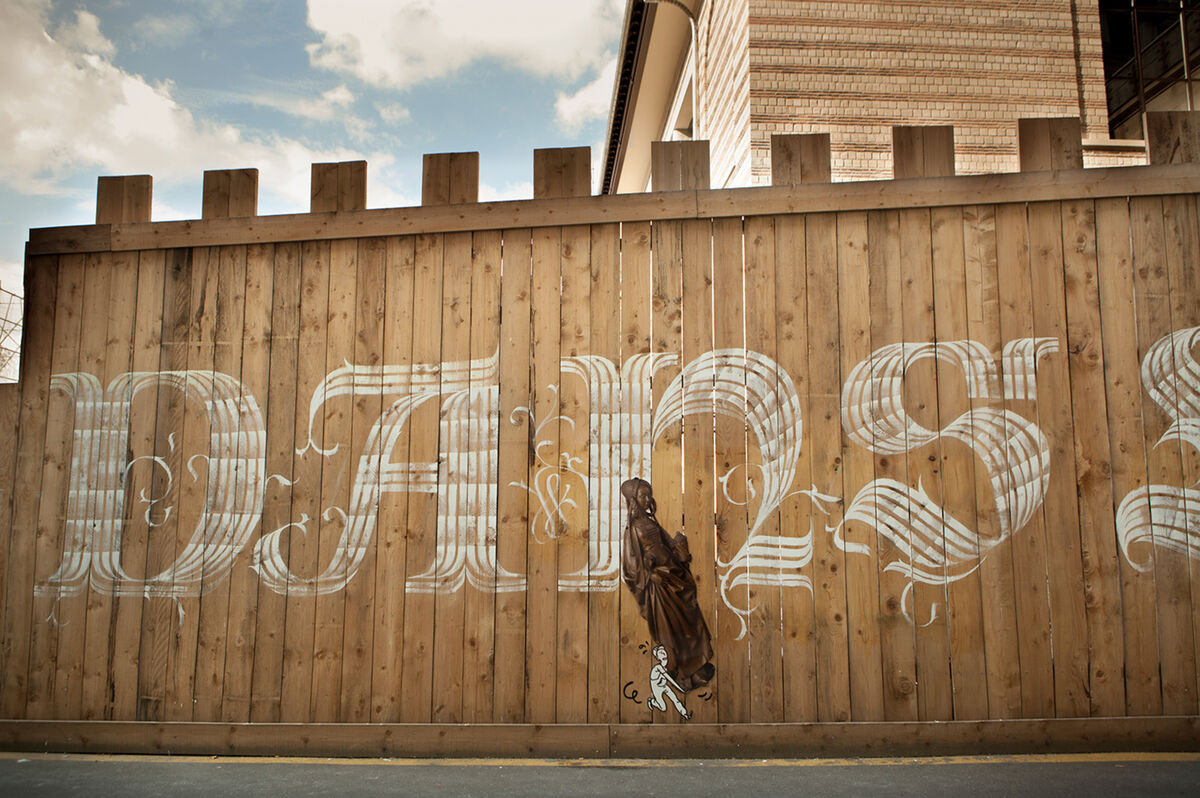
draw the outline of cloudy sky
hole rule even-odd
[[[306,212],[311,162],[364,159],[368,160],[368,208],[419,204],[421,157],[425,152],[480,151],[481,199],[530,198],[533,148],[592,145],[594,168],[600,163],[624,0],[47,0],[0,0],[0,286],[20,293],[24,241],[30,227],[93,223],[97,175],[150,173],[154,178],[154,220],[199,218],[204,169],[256,167],[260,170],[259,213]]]

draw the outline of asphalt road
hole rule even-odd
[[[841,760],[379,760],[59,755],[0,754],[0,796],[118,796],[158,798],[268,796],[442,796],[627,796],[848,796],[973,796],[1052,796],[1056,798],[1107,796],[1200,796],[1200,754],[1120,754]]]

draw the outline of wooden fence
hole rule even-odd
[[[950,128],[896,128],[896,181],[828,185],[828,138],[778,137],[773,188],[708,191],[705,143],[655,145],[652,195],[588,197],[588,150],[538,150],[533,201],[477,204],[477,155],[426,156],[422,208],[365,210],[365,163],[314,165],[312,214],[257,218],[254,170],[206,173],[203,221],[149,223],[149,178],[101,178],[96,226],[30,232],[21,385],[0,394],[0,422],[16,456],[0,462],[1,739],[7,747],[123,750],[616,753],[909,752],[1020,747],[1195,746],[1200,712],[1200,370],[1194,346],[1200,335],[1200,165],[1189,164],[1199,128],[1187,115],[1153,117],[1152,166],[1083,171],[1077,119],[1021,121],[1021,173],[954,178]],[[617,488],[631,475],[653,483],[663,527],[687,533],[701,607],[714,637],[716,678],[682,698],[693,718],[649,707],[652,640],[618,571],[624,514]]]

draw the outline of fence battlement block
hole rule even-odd
[[[214,170],[205,170],[203,179],[202,218],[228,218],[257,216],[259,174],[257,168]]]
[[[312,174],[310,198],[310,212],[349,211],[366,209],[367,161],[348,161],[348,162],[318,163],[312,165]]]
[[[651,191],[658,192],[693,190],[706,190],[710,188],[710,165],[709,142],[705,140],[695,141],[651,142]]]
[[[129,176],[98,176],[97,187],[96,224],[111,224],[133,222],[149,222],[151,217],[153,177],[149,175],[133,175]]]
[[[831,146],[829,133],[791,135],[787,134],[772,134],[770,141],[772,185],[779,186],[831,182]]]
[[[479,152],[460,152],[453,153],[426,154],[423,158],[422,189],[422,205],[452,205],[478,202],[479,178]]]
[[[573,197],[585,197],[591,195],[591,147],[578,147],[576,148],[558,148],[536,149],[533,155],[533,199],[547,199]]]
[[[1079,117],[1059,118],[1025,118],[1018,120],[1018,144],[1020,172],[1042,171],[1083,168],[1082,126]]]
[[[930,177],[946,177],[955,175],[954,127],[948,126],[892,126],[893,174],[895,179]]]
[[[1145,119],[1146,135],[1149,160],[1149,164],[1193,163],[1200,161],[1200,112],[1194,111],[1147,112]]]

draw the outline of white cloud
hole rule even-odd
[[[170,47],[180,45],[193,35],[199,26],[199,21],[193,16],[189,14],[175,13],[177,14],[149,15],[141,18],[132,25],[130,32],[136,45],[152,45],[158,47]]]
[[[83,9],[77,9],[74,24],[61,24],[54,35],[57,41],[66,48],[83,52],[105,55],[112,55],[115,51],[114,45],[99,32],[99,18]]]
[[[344,114],[346,109],[353,104],[356,96],[343,84],[324,92],[317,98],[276,95],[252,95],[246,98],[255,104],[270,107],[291,115],[317,121],[328,121]]]
[[[613,92],[617,60],[614,55],[600,70],[596,78],[572,94],[559,92],[555,103],[556,121],[562,131],[569,135],[576,135],[585,123],[607,117]]]
[[[411,112],[405,107],[397,103],[377,105],[377,110],[382,120],[390,124],[402,124],[411,120]]]
[[[308,24],[322,39],[307,48],[313,65],[357,77],[371,84],[402,88],[447,75],[475,61],[492,58],[539,76],[555,76],[570,80],[602,65],[618,34],[624,0],[526,0],[522,2],[498,2],[494,0],[308,0]]]
[[[23,194],[73,195],[62,182],[71,175],[93,170],[118,174],[150,173],[158,180],[198,180],[203,169],[257,167],[264,189],[307,207],[311,162],[348,159],[353,153],[342,151],[317,152],[299,141],[275,135],[250,138],[233,126],[197,118],[173,98],[170,83],[150,84],[140,76],[126,72],[107,59],[113,48],[87,13],[78,14],[75,23],[48,36],[49,0],[6,0],[0,4],[0,84],[6,88],[0,110],[0,181]],[[336,90],[329,102],[340,102],[345,96]]]

